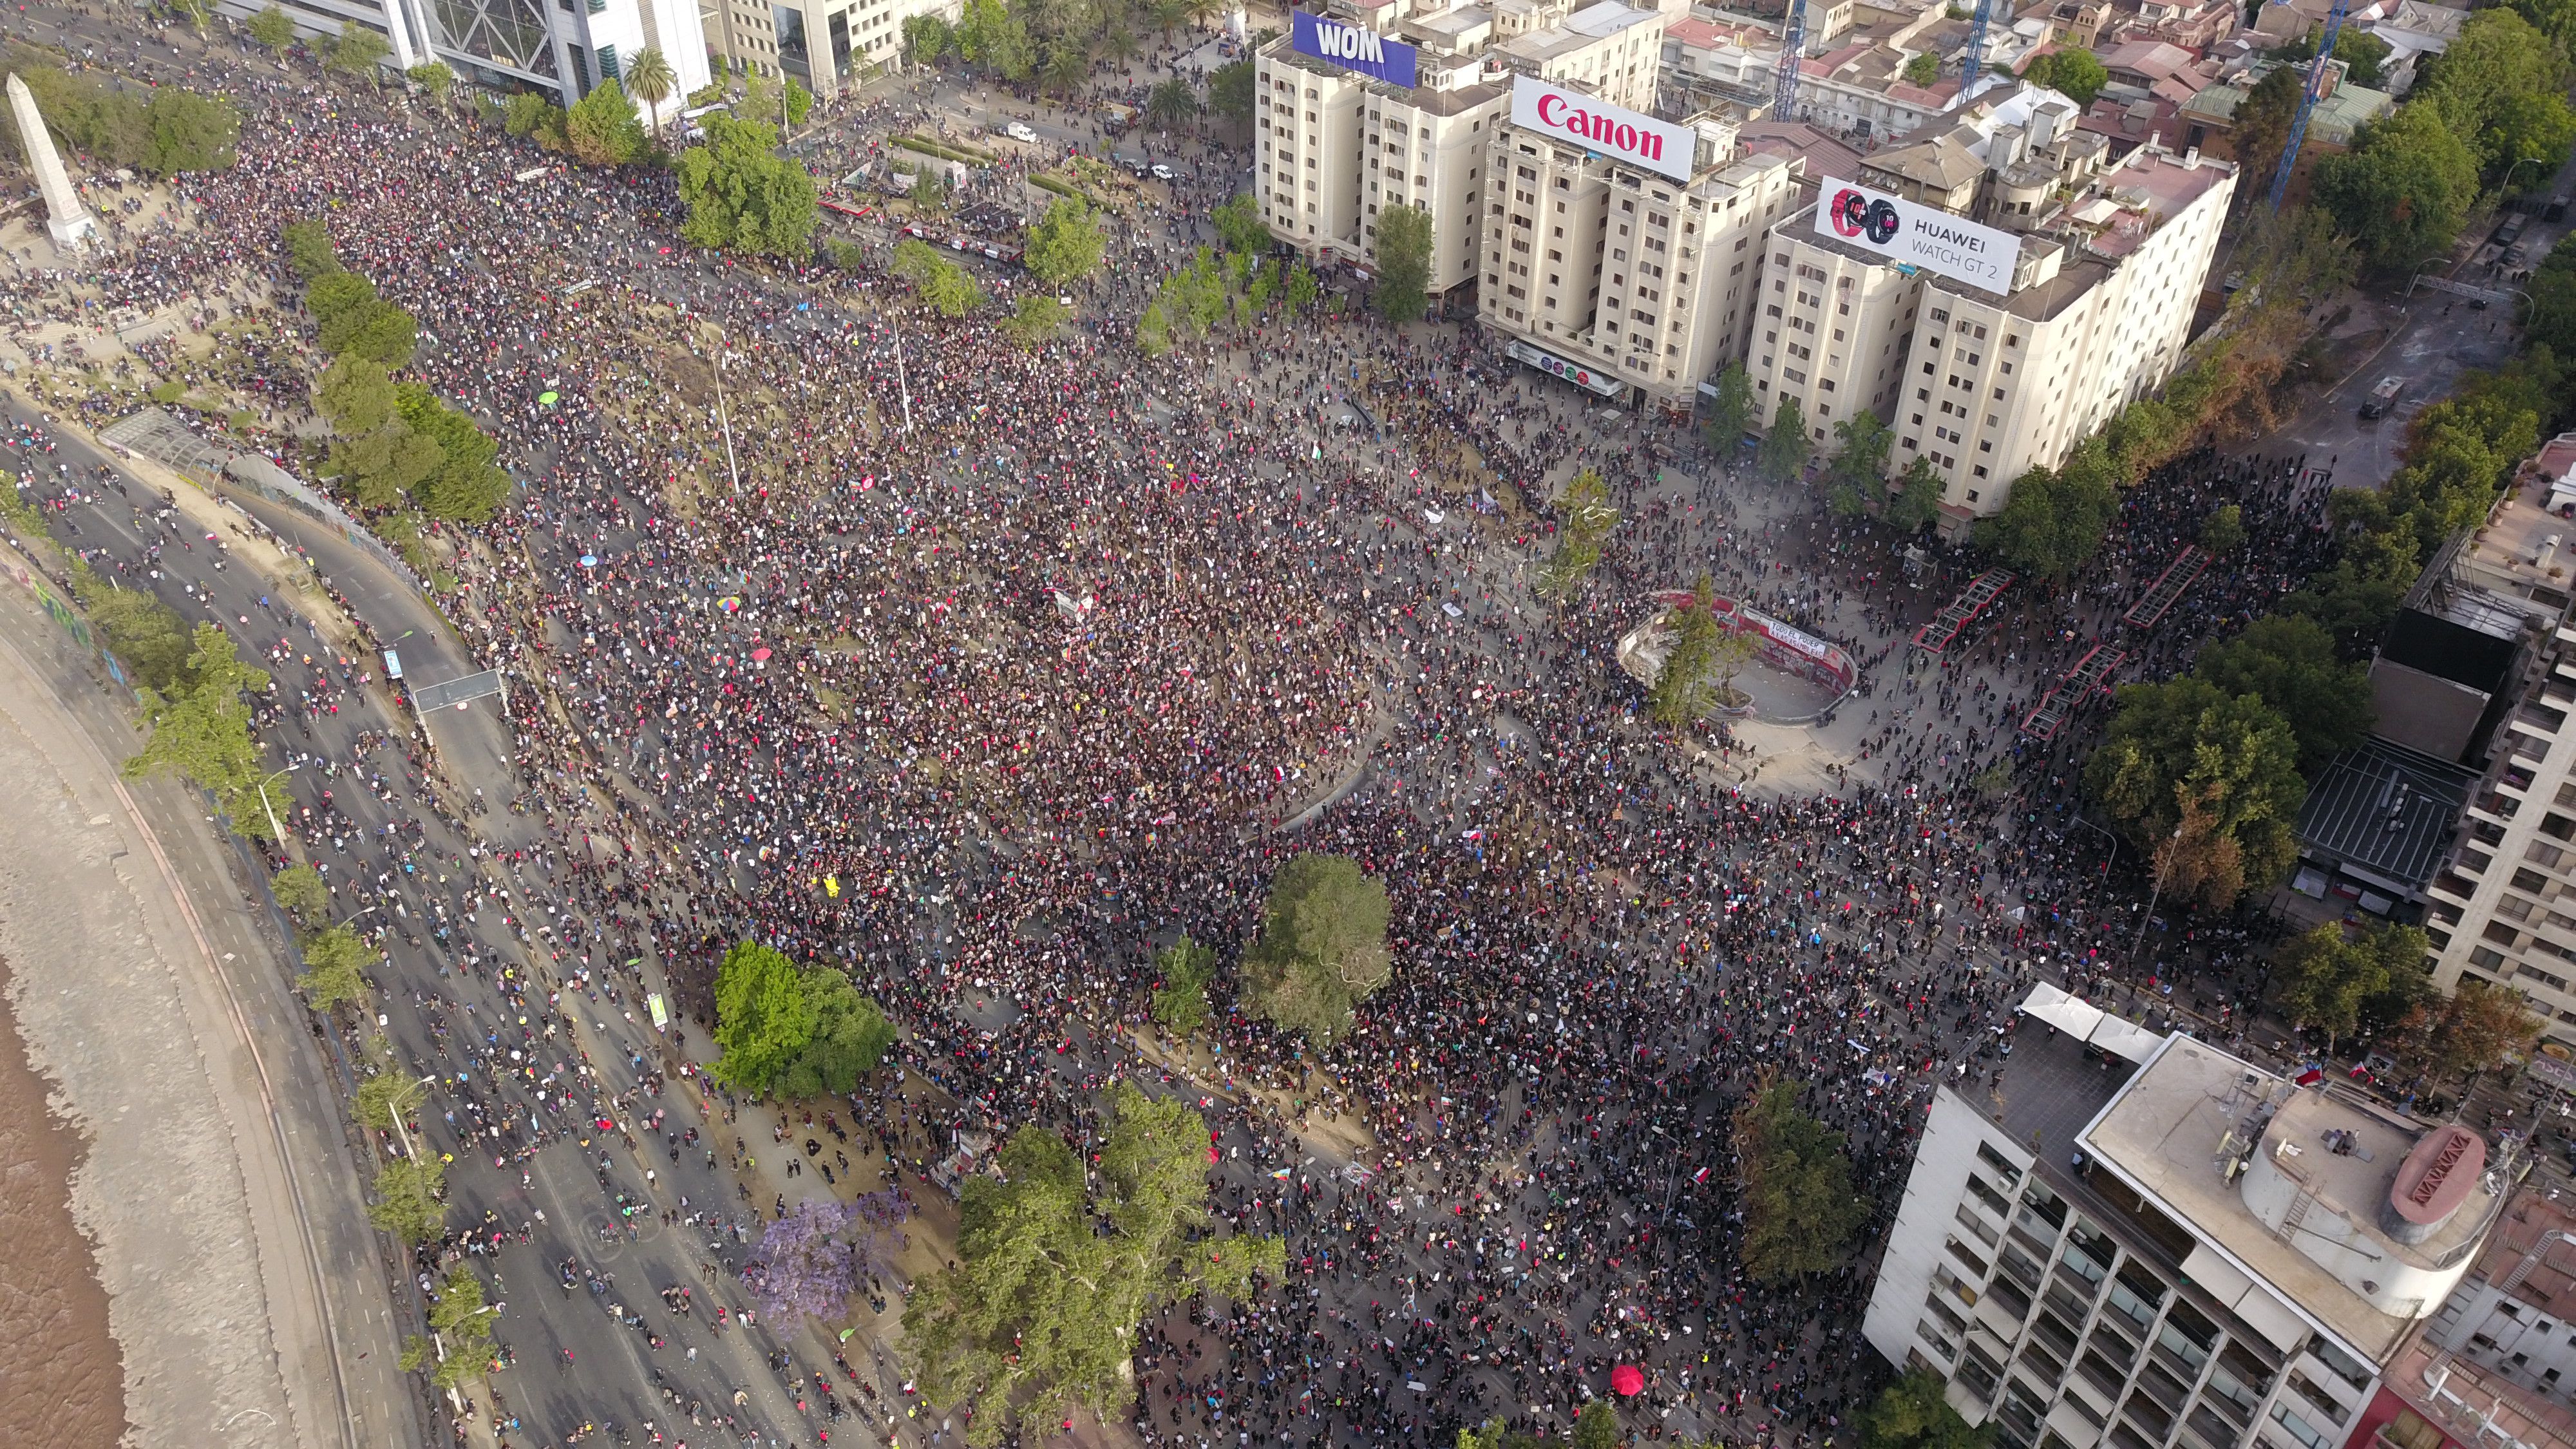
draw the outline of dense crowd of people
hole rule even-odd
[[[1975,571],[1963,557],[1909,565],[1894,538],[1737,473],[1681,424],[1636,413],[1605,419],[1562,385],[1518,369],[1471,329],[1277,321],[1148,363],[1111,314],[1033,350],[983,318],[946,321],[912,309],[894,282],[831,268],[750,265],[681,247],[667,177],[567,168],[515,180],[541,159],[490,132],[355,106],[325,116],[310,83],[249,79],[240,165],[189,180],[148,256],[106,263],[99,293],[142,308],[185,303],[209,318],[292,296],[274,231],[291,218],[325,217],[346,263],[419,317],[433,340],[412,370],[500,438],[521,488],[490,524],[441,533],[448,605],[481,661],[531,685],[508,698],[525,793],[505,804],[544,822],[556,847],[506,865],[523,895],[475,883],[470,824],[421,793],[427,823],[358,846],[371,870],[439,876],[414,943],[459,973],[455,1000],[415,1003],[483,1075],[438,1108],[507,1169],[584,1131],[582,1112],[541,1092],[557,1020],[525,995],[550,986],[628,1001],[664,987],[702,1027],[725,947],[755,937],[802,961],[837,963],[900,1023],[899,1062],[930,1094],[860,1094],[842,1110],[915,1190],[968,1138],[1096,1123],[1095,1090],[1114,1075],[1192,1095],[1225,1151],[1214,1204],[1235,1228],[1288,1240],[1285,1280],[1242,1303],[1180,1308],[1146,1328],[1134,1425],[1151,1443],[1433,1443],[1494,1417],[1553,1436],[1618,1365],[1643,1372],[1624,1417],[1645,1438],[1817,1442],[1873,1378],[1857,1330],[1868,1265],[1764,1285],[1739,1268],[1729,1111],[1776,1073],[1846,1134],[1858,1184],[1890,1221],[1934,1085],[1992,1071],[2012,1007],[2034,981],[2184,978],[2207,1016],[2260,989],[2237,936],[2164,936],[2131,961],[2140,914],[2128,876],[2067,833],[2080,727],[2048,744],[2022,739],[2021,718],[2097,640],[2129,653],[2124,678],[2186,665],[2215,622],[2257,614],[2321,558],[2324,480],[2300,461],[2193,454],[2127,496],[2110,548],[2064,593],[2020,586],[1946,654],[1907,647],[1912,630]],[[1654,724],[1612,658],[1642,595],[1704,574],[1722,591],[1841,644],[1864,670],[1860,687],[1814,728],[1845,745],[1824,778],[1751,786]],[[1255,930],[1272,872],[1313,849],[1355,856],[1394,901],[1392,980],[1330,1049],[1279,1034],[1222,993],[1207,1052],[1146,1047],[1152,948],[1184,932],[1230,951]],[[1548,545],[1548,499],[1576,466],[1599,468],[1624,519],[1584,596],[1552,611],[1530,589]],[[2120,612],[2232,501],[2252,542],[2195,584],[2194,628],[2127,630]],[[308,710],[328,707],[334,675],[278,625],[244,627]],[[1148,213],[1112,243],[1159,254],[1199,226],[1209,197]],[[669,1083],[657,1070],[607,1109],[718,1156],[651,1105]],[[20,317],[66,317],[60,291],[29,275],[12,285]],[[740,1239],[748,1221],[700,1204],[684,1225]],[[428,763],[379,739],[407,800]],[[904,110],[841,112],[848,148]],[[502,949],[448,931],[498,911]],[[468,1238],[497,1253],[512,1227],[494,1217]]]

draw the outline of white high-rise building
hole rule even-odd
[[[1949,1404],[2013,1449],[2339,1449],[2371,1407],[2383,1376],[2459,1286],[2505,1205],[2514,1163],[2493,1160],[2485,1137],[2457,1123],[2430,1128],[2323,1080],[2303,1087],[2178,1032],[2162,1037],[2043,985],[2021,1004],[2011,1054],[1990,1076],[1937,1089],[1863,1322],[1864,1337],[1895,1366],[1927,1368],[1945,1379]]]
[[[705,0],[703,24],[709,43],[733,72],[793,79],[817,96],[832,96],[880,69],[902,62],[902,25],[916,15],[936,15],[954,24],[962,15],[962,0],[756,0]]]
[[[1516,77],[1511,120],[1490,141],[1479,318],[1524,362],[1613,399],[1638,391],[1667,409],[1688,410],[1703,379],[1744,352],[1762,269],[1762,238],[1796,203],[1799,162],[1741,151],[1734,122],[1712,111],[1677,125],[1608,104],[1579,90],[1522,77]]]
[[[585,0],[579,5],[541,0],[278,0],[302,36],[332,38],[353,25],[383,34],[390,48],[387,63],[401,70],[432,60],[444,62],[463,80],[505,89],[533,86],[553,92],[558,104],[570,106],[605,79],[618,78],[642,49],[659,49],[675,75],[673,95],[646,122],[655,124],[676,112],[685,96],[711,79],[708,50],[696,0]],[[265,9],[269,0],[218,0],[219,12],[242,21]]]
[[[1383,66],[1300,50],[1297,33],[1280,36],[1256,53],[1255,188],[1272,235],[1313,257],[1368,266],[1374,253],[1377,215],[1387,205],[1419,206],[1431,215],[1434,247],[1430,292],[1439,297],[1477,281],[1480,207],[1487,147],[1505,112],[1513,74],[1582,81],[1616,103],[1643,108],[1653,98],[1665,13],[1607,1],[1575,12],[1566,0],[1494,0],[1395,19],[1391,7],[1336,3],[1332,14],[1352,26],[1394,24],[1392,35],[1361,29],[1363,55],[1382,60],[1390,47],[1412,55],[1415,83],[1402,86],[1385,77]]]

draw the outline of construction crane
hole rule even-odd
[[[1960,65],[1960,84],[1959,99],[1964,101],[1982,69],[1986,38],[1992,11],[1992,0],[1977,0]]]
[[[2277,214],[2295,165],[2310,117],[2323,91],[2340,30],[2346,18],[2348,0],[2333,0],[2315,55],[2310,63],[2301,98],[2272,180],[2268,202],[2268,211]]]
[[[1782,50],[1775,77],[1774,119],[1784,121],[1794,119],[1799,77],[1799,66],[1803,49],[1806,0],[1790,0],[1784,21]]]

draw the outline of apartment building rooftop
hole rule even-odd
[[[2171,1038],[2076,1139],[2088,1156],[2136,1191],[2150,1208],[2185,1225],[2198,1240],[2183,1263],[2183,1273],[2260,1329],[2284,1307],[2375,1364],[2385,1364],[2463,1276],[2502,1201],[2497,1186],[2486,1180],[2486,1142],[2456,1123],[2430,1130],[2324,1082],[2303,1089],[2208,1044],[2177,1035]]]
[[[2477,771],[2374,736],[2335,757],[2318,776],[2299,812],[2297,832],[2303,846],[2339,867],[2377,878],[2386,888],[2412,896],[2433,878],[2452,838],[2457,820],[2480,780]],[[2311,894],[2323,894],[2324,882],[2320,878]]]
[[[1658,11],[1633,9],[1615,0],[1604,0],[1567,16],[1555,26],[1508,38],[1494,46],[1495,53],[1509,62],[1535,67],[1564,54],[1580,50],[1610,36],[1641,26],[1661,24],[1662,18]]]

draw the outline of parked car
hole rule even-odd
[[[1149,168],[1152,176],[1156,179],[1168,182],[1175,180],[1177,176],[1176,170],[1167,165],[1159,162],[1154,164]]]
[[[1037,133],[1028,124],[1014,120],[1005,127],[1005,133],[1015,141],[1034,144],[1039,140]]]

